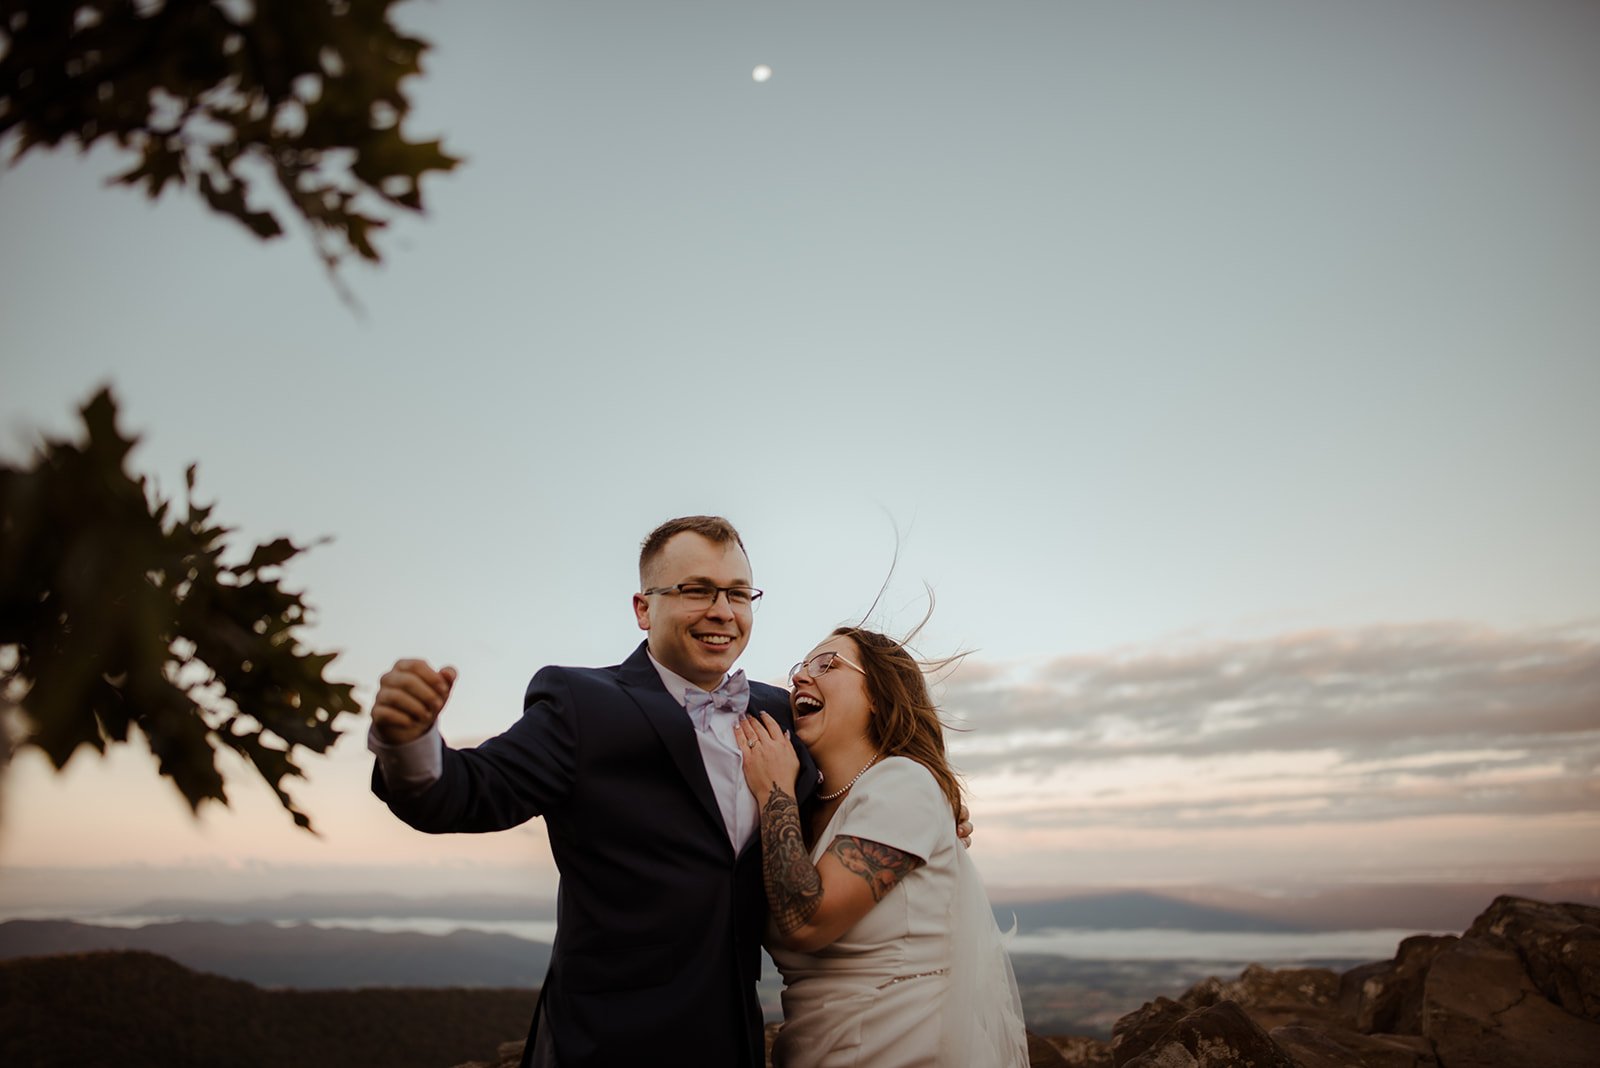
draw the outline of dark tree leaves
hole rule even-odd
[[[195,810],[205,799],[227,801],[214,756],[221,746],[249,761],[301,827],[311,826],[283,789],[283,779],[304,774],[294,759],[297,748],[324,753],[339,735],[333,720],[342,713],[359,711],[349,684],[329,682],[323,675],[334,655],[305,652],[296,637],[309,611],[300,595],[283,589],[276,573],[303,549],[283,538],[257,546],[244,564],[223,565],[229,530],[210,522],[211,509],[193,502],[194,468],[188,469],[184,517],[128,474],[125,463],[134,442],[118,432],[114,400],[103,390],[83,410],[87,439],[78,444],[46,440],[29,469],[0,465],[0,710],[17,709],[27,732],[21,743],[41,749],[58,769],[85,745],[103,753],[108,743],[126,741],[135,725],[167,775]]]
[[[421,176],[431,171],[448,171],[458,163],[435,141],[409,141],[400,129],[410,107],[401,83],[419,70],[426,43],[400,33],[390,20],[390,0],[0,0],[0,149],[14,144],[13,161],[37,146],[90,145],[109,137],[136,160],[117,180],[157,196],[169,185],[194,186],[211,209],[233,218],[261,238],[275,237],[285,229],[276,210],[259,204],[258,183],[275,185],[291,210],[308,222],[314,245],[330,269],[351,251],[372,262],[381,258],[371,239],[397,210],[422,211]]]

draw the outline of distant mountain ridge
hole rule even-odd
[[[136,950],[158,953],[192,969],[263,986],[315,990],[373,987],[535,987],[541,983],[548,966],[551,947],[544,943],[504,935],[465,930],[443,935],[319,928],[305,925],[283,927],[268,923],[171,922],[126,929],[53,920],[17,920],[0,923],[0,959],[112,950]]]
[[[1470,925],[1482,910],[1483,902],[1505,894],[1534,900],[1565,901],[1600,906],[1600,876],[1541,881],[1405,883],[1389,882],[1355,883],[1317,887],[1313,892],[1268,894],[1211,887],[1168,890],[1162,895],[1282,922],[1307,930],[1353,930],[1377,928],[1418,931],[1460,931]]]
[[[1308,930],[1305,926],[1143,891],[1127,891],[1062,898],[1054,900],[994,906],[996,917],[1003,929],[1009,929],[1014,914],[1020,932],[1030,932],[1054,928],[1086,928],[1104,930],[1164,929],[1208,932],[1290,932]]]
[[[389,918],[431,917],[456,920],[513,921],[555,921],[556,911],[554,900],[508,895],[475,895],[459,894],[410,897],[397,894],[301,893],[269,898],[237,900],[211,900],[180,898],[157,898],[110,912],[112,916],[153,916],[234,921],[301,921],[358,917]]]

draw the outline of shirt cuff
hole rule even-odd
[[[442,738],[435,720],[426,733],[409,742],[393,745],[384,742],[373,727],[369,728],[367,747],[375,756],[386,786],[397,793],[410,794],[420,793],[442,778]]]

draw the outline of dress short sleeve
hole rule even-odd
[[[852,836],[889,846],[927,862],[947,839],[954,839],[954,818],[947,800],[930,772],[914,760],[903,757],[889,757],[875,765],[856,783],[835,825],[832,837]]]

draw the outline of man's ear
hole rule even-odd
[[[649,603],[647,598],[641,594],[634,594],[632,600],[638,628],[647,632],[650,628],[649,609]]]

